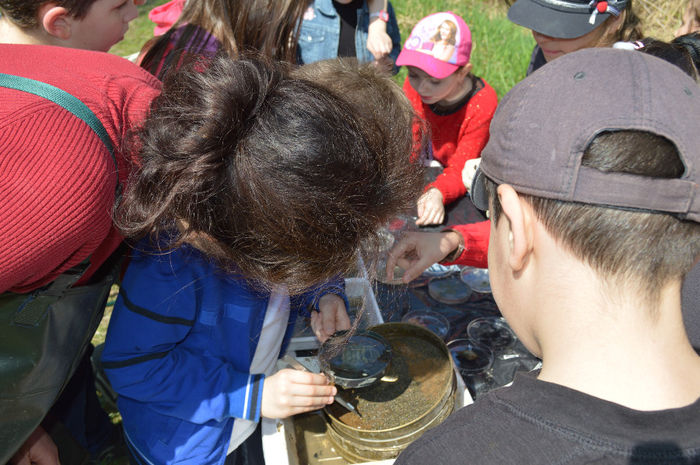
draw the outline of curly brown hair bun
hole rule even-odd
[[[213,60],[204,71],[191,66],[171,75],[139,133],[137,143],[143,164],[135,174],[118,211],[118,223],[126,237],[136,238],[150,235],[160,241],[166,236],[171,247],[187,241],[220,262],[226,270],[234,270],[263,285],[286,284],[292,294],[351,269],[363,241],[376,235],[376,230],[396,214],[410,209],[422,187],[422,169],[410,160],[412,146],[411,109],[397,122],[395,108],[369,104],[363,108],[372,112],[372,118],[357,113],[360,108],[329,89],[308,79],[290,77],[287,66],[260,58],[236,60],[221,58]]]

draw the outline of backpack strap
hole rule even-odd
[[[57,87],[37,80],[9,74],[0,73],[0,86],[33,94],[55,103],[68,111],[86,123],[101,140],[109,152],[115,166],[117,178],[115,190],[115,199],[119,200],[121,193],[121,185],[119,181],[119,171],[113,145],[104,126],[91,109],[80,100],[69,93]],[[67,289],[80,279],[89,266],[89,257],[79,264],[60,275],[53,281],[47,285],[30,293],[24,298],[14,319],[13,323],[23,325],[34,326],[42,318],[47,306],[61,298]]]
[[[55,86],[39,81],[32,79],[14,75],[0,73],[0,86],[25,92],[39,96],[55,103],[73,114],[85,122],[95,133],[100,138],[110,154],[114,163],[117,177],[116,194],[115,198],[119,199],[121,192],[121,186],[119,180],[119,173],[117,161],[114,152],[113,144],[101,122],[88,106],[71,94]]]

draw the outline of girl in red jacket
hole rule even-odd
[[[488,140],[490,122],[497,104],[497,95],[491,86],[482,79],[471,73],[472,65],[469,61],[472,43],[470,30],[462,18],[451,12],[441,12],[427,16],[414,27],[396,62],[397,66],[406,65],[408,69],[408,78],[404,84],[404,90],[418,116],[426,122],[431,134],[432,157],[443,167],[443,172],[430,184],[417,202],[418,225],[442,224],[445,214],[444,206],[464,196],[467,190],[462,178],[462,172],[468,160],[477,158]]]

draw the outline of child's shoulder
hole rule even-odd
[[[475,77],[475,81],[480,82],[481,88],[476,92],[474,96],[481,100],[485,101],[494,105],[494,109],[498,102],[498,97],[496,92],[494,88],[484,79],[480,77]]]
[[[164,239],[161,244],[154,244],[150,239],[144,239],[134,245],[128,266],[127,273],[153,277],[161,277],[165,280],[170,280],[174,283],[181,281],[187,281],[205,275],[210,275],[214,267],[211,261],[205,258],[201,252],[188,245],[182,245],[170,249]]]

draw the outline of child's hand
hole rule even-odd
[[[319,301],[319,312],[312,312],[310,324],[318,340],[322,343],[336,331],[341,330],[349,329],[351,325],[343,299],[337,295],[331,294],[325,294]]]
[[[393,70],[394,64],[393,60],[388,55],[381,58],[376,59],[372,62],[375,67],[380,71],[378,72],[384,73],[391,76]]]
[[[481,159],[479,156],[478,158],[472,159],[466,161],[465,166],[462,172],[462,180],[468,192],[471,188],[471,186],[475,175],[480,165]]]
[[[391,38],[386,32],[386,23],[377,18],[370,22],[368,29],[367,48],[372,54],[376,61],[386,56],[391,52],[393,45]]]
[[[431,188],[418,199],[417,208],[418,220],[416,220],[416,225],[422,225],[441,224],[444,220],[445,212],[442,193],[436,188]]]
[[[11,459],[9,463],[15,465],[28,465],[32,464],[39,465],[60,465],[58,450],[50,435],[40,426],[38,426]]]
[[[335,387],[329,384],[328,380],[324,375],[290,369],[283,369],[264,380],[261,408],[261,416],[269,418],[285,418],[297,414],[319,409],[333,402],[337,391]]]
[[[459,246],[461,241],[460,234],[454,231],[449,231],[441,233],[421,232],[412,232],[405,234],[397,244],[391,250],[387,259],[386,272],[388,280],[394,280],[394,269],[396,265],[405,270],[402,281],[408,283],[418,277],[424,271],[432,265],[442,260]]]

